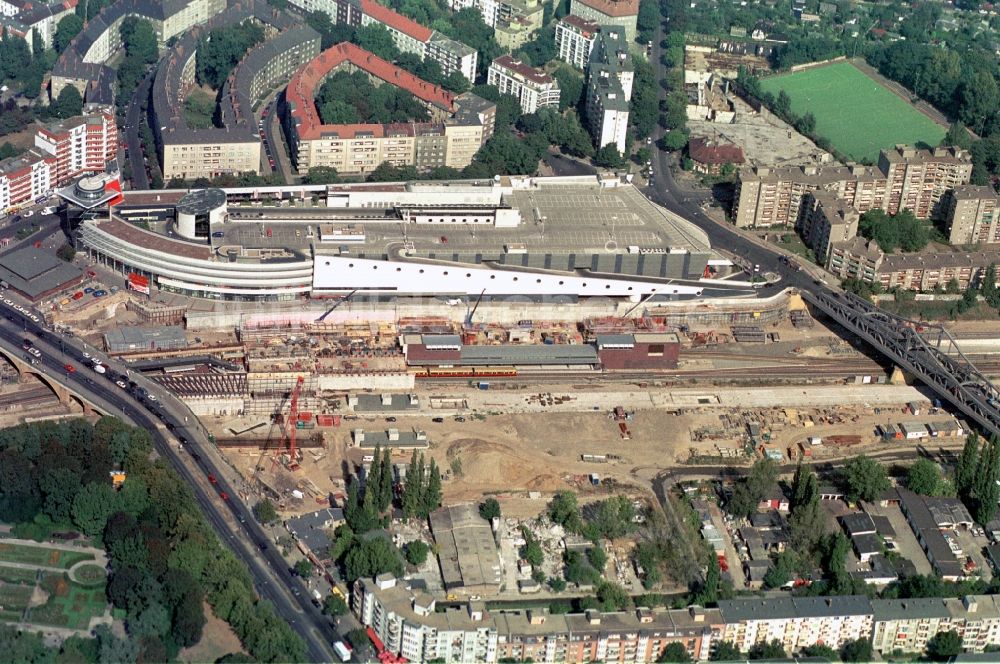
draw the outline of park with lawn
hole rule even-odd
[[[105,586],[107,580],[106,557],[101,550],[54,545],[47,545],[25,540],[0,540],[0,622],[26,623],[48,628],[53,627],[89,632],[92,619],[109,615]]]
[[[810,113],[815,119],[815,134],[824,137],[841,153],[851,160],[876,163],[880,150],[892,147],[897,144],[937,146],[947,130],[899,96],[849,62],[843,61],[760,79],[760,90],[776,97],[783,91],[790,101],[790,112],[798,118]]]

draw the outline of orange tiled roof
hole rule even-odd
[[[372,0],[361,0],[362,12],[380,22],[421,42],[426,42],[431,38],[432,30]]]

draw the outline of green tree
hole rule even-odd
[[[420,540],[414,540],[406,544],[405,549],[405,555],[406,559],[410,564],[418,566],[423,564],[427,559],[430,548],[426,543]]]
[[[629,497],[618,495],[596,503],[589,511],[590,515],[587,526],[588,534],[593,539],[601,538],[614,539],[623,537],[635,530],[636,511]]]
[[[74,499],[81,486],[79,475],[68,468],[62,467],[46,468],[39,477],[39,486],[44,496],[44,509],[54,522],[59,523],[68,521],[70,517]]]
[[[787,655],[781,641],[773,638],[770,642],[758,643],[753,646],[748,653],[748,659],[753,660],[784,659]]]
[[[75,248],[71,245],[67,243],[60,246],[60,247],[57,251],[57,255],[62,261],[71,262],[75,259],[76,252]]]
[[[335,168],[326,166],[317,166],[309,169],[302,181],[306,184],[332,184],[340,182],[339,174]]]
[[[310,560],[303,558],[297,561],[294,566],[295,573],[302,578],[307,578],[311,576],[314,568],[313,564]]]
[[[423,455],[418,456],[417,451],[414,450],[405,480],[402,499],[403,514],[408,518],[415,516],[420,512],[420,507],[423,501],[424,474]]]
[[[563,578],[555,577],[550,577],[547,582],[549,586],[553,592],[561,592],[565,590],[567,585],[565,580]]]
[[[860,499],[870,502],[875,501],[881,493],[892,486],[887,477],[885,467],[874,460],[863,455],[859,455],[850,460],[845,466],[844,473],[847,486],[849,499],[853,501]]]
[[[491,497],[484,500],[479,506],[479,513],[482,518],[488,521],[501,516],[501,510],[499,502],[494,498]]]
[[[868,662],[873,660],[873,651],[870,639],[860,638],[855,640],[844,643],[840,652],[840,658],[845,662]]]
[[[352,583],[359,578],[370,578],[386,572],[391,573],[397,577],[401,577],[404,570],[403,563],[398,550],[386,537],[378,536],[364,538],[346,554],[344,566],[348,583]]]
[[[382,58],[391,62],[397,59],[400,53],[393,40],[392,36],[384,26],[378,23],[372,23],[367,25],[359,26],[355,31],[355,41],[362,48]]]
[[[72,39],[83,29],[84,25],[83,19],[75,14],[68,14],[61,19],[57,25],[55,34],[53,38],[53,47],[57,53],[62,53],[69,44]]]
[[[939,145],[943,147],[949,147],[953,146],[962,148],[967,150],[971,149],[973,143],[972,138],[967,129],[959,120],[952,123]]]
[[[559,491],[554,496],[552,500],[549,504],[548,511],[550,519],[555,523],[560,525],[570,532],[578,532],[582,526],[582,521],[576,496],[575,494],[569,491]]]
[[[86,534],[92,536],[102,532],[109,516],[115,511],[116,495],[109,483],[91,482],[83,487],[74,498],[71,511],[74,523]]]
[[[578,72],[570,66],[566,64],[562,64],[553,72],[552,76],[559,82],[560,92],[559,110],[564,111],[571,108],[578,108],[582,99],[585,86],[584,77]]]
[[[679,642],[670,642],[664,649],[656,660],[657,662],[676,663],[685,663],[693,661],[685,646]]]
[[[839,657],[838,652],[829,646],[824,644],[814,644],[803,648],[803,649],[801,654],[805,657],[812,657],[821,658],[828,661],[836,661]]]
[[[765,575],[764,580],[764,587],[771,589],[780,588],[792,581],[796,565],[796,559],[794,551],[787,549],[777,556],[772,567],[768,571]]]
[[[962,638],[956,630],[947,630],[949,631],[939,632],[932,637],[927,643],[927,653],[934,661],[948,661],[962,653]]]
[[[337,616],[345,615],[348,611],[348,607],[345,601],[338,595],[331,593],[324,598],[323,605],[323,613],[327,615]]]
[[[996,484],[1000,476],[1000,439],[994,436],[984,445],[976,471],[974,498],[974,515],[978,523],[984,525],[993,519],[997,510],[997,503],[1000,498],[1000,485]]]
[[[259,522],[265,525],[272,524],[278,520],[278,515],[272,501],[266,498],[259,500],[254,506],[253,511],[255,516]]]
[[[936,463],[926,458],[920,458],[907,470],[906,481],[906,487],[910,490],[916,493],[928,496],[932,496],[937,495],[940,482],[942,478],[940,470]]]
[[[393,469],[391,461],[390,451],[387,446],[382,452],[381,473],[377,487],[378,493],[378,508],[381,513],[385,512],[391,507],[393,492]]]
[[[734,515],[747,517],[755,511],[759,503],[775,486],[778,475],[777,465],[773,460],[763,457],[756,460],[745,479],[736,485],[732,496],[727,506],[728,511]]]
[[[710,657],[710,661],[734,661],[743,659],[743,653],[736,647],[734,643],[727,641],[722,641],[715,644]]]
[[[693,596],[692,603],[702,606],[714,605],[718,599],[721,582],[721,571],[717,556],[709,556],[708,563],[704,580]]]
[[[54,115],[59,118],[69,118],[82,114],[83,99],[76,87],[71,85],[66,85],[60,92],[57,98],[51,107]]]
[[[597,598],[601,603],[604,611],[617,611],[625,609],[631,606],[631,598],[626,589],[620,585],[609,581],[602,580],[598,585],[597,590]]]
[[[422,498],[421,514],[422,518],[426,518],[441,505],[442,493],[440,472],[436,464],[435,460],[431,458],[426,486]]]
[[[184,647],[191,647],[201,640],[206,619],[204,612],[202,592],[198,591],[186,593],[176,604],[174,609],[171,632],[175,642]]]
[[[625,160],[615,143],[610,143],[596,150],[593,160],[595,165],[602,168],[616,169],[625,166]]]
[[[521,528],[522,535],[525,540],[525,544],[522,548],[522,558],[534,567],[540,567],[544,561],[544,554],[541,546],[530,530],[526,527]]]

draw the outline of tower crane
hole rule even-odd
[[[285,423],[287,430],[289,460],[287,467],[291,470],[296,470],[299,468],[298,459],[298,454],[296,444],[296,439],[298,416],[298,400],[305,377],[301,376],[297,377],[295,385],[292,390],[290,400],[289,418]]]

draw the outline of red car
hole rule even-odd
[[[440,238],[440,242],[443,244],[447,244],[448,242],[448,240],[446,236],[441,236]]]
[[[208,476],[208,480],[213,484],[217,484],[217,479],[214,474],[209,474]]]
[[[67,364],[63,366],[67,373],[75,373],[76,370],[74,366],[70,364]]]
[[[229,499],[229,497],[227,493],[225,492],[220,492],[219,495],[224,501],[228,501]]]

